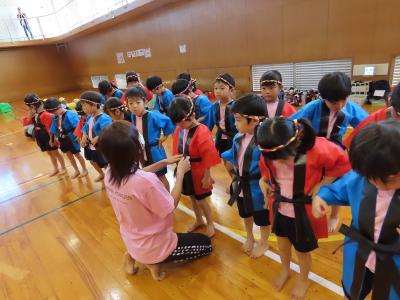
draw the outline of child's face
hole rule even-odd
[[[341,110],[346,104],[347,99],[343,99],[335,102],[326,101],[325,99],[325,102],[330,111],[337,112]]]
[[[56,110],[51,112],[53,114],[57,116],[63,115],[62,114],[64,110],[62,107],[60,107]]]
[[[265,85],[261,86],[261,94],[264,99],[268,102],[272,102],[277,100],[279,92],[280,92],[280,88],[278,84],[275,84],[271,85]]]
[[[130,88],[136,87],[140,87],[140,83],[138,82],[129,82],[128,84],[127,82],[127,86],[128,90]]]
[[[88,103],[84,101],[82,101],[82,109],[85,113],[85,114],[89,115],[93,113],[96,109],[97,108],[96,105]]]
[[[188,129],[192,128],[194,123],[195,117],[193,116],[190,117],[181,121],[176,124],[176,126],[177,126],[183,129]]]
[[[235,126],[240,133],[245,134],[254,134],[254,130],[258,123],[259,122],[251,118],[250,120],[244,117],[239,114],[235,113],[234,115],[235,121]]]
[[[229,87],[230,86],[220,81],[216,81],[214,84],[214,91],[215,97],[219,100],[223,102],[225,102],[229,101],[232,97],[232,95],[233,89]]]
[[[369,179],[369,182],[374,185],[377,189],[384,190],[395,190],[400,189],[400,173],[396,173],[398,174],[390,175],[389,175],[385,183],[382,180],[378,179]]]
[[[138,97],[127,98],[128,102],[127,100],[129,110],[137,116],[142,116],[144,113],[146,109],[145,106],[145,102],[142,98]]]
[[[164,91],[164,87],[162,84],[152,90],[153,95],[154,94],[158,94],[156,95],[161,96],[163,91]]]

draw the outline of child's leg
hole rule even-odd
[[[138,268],[135,265],[135,260],[128,254],[130,253],[125,252],[123,261],[124,269],[127,274],[134,275],[138,272]]]
[[[331,214],[328,220],[328,232],[330,233],[334,232],[339,224],[339,213],[340,207],[338,206],[332,206],[331,210]]]
[[[77,153],[73,155],[75,156],[75,157],[79,162],[82,168],[82,171],[79,177],[82,177],[87,176],[88,172],[86,165],[86,164],[85,160],[81,154],[82,153]]]
[[[55,151],[54,149],[54,154],[60,165],[61,166],[60,171],[58,174],[61,175],[66,173],[66,169],[65,162],[63,157],[57,148]]]
[[[190,226],[187,231],[188,232],[192,232],[199,228],[200,227],[205,225],[205,224],[202,218],[201,208],[199,207],[198,200],[195,199],[194,196],[190,196],[192,204],[193,209],[195,214],[196,219],[195,223]]]
[[[300,268],[300,274],[298,279],[294,287],[291,295],[292,299],[300,300],[304,299],[304,297],[309,287],[310,283],[309,278],[308,280],[309,271],[310,273],[312,263],[311,252],[300,252],[296,251],[296,255],[297,255]]]
[[[67,156],[75,172],[71,177],[71,179],[73,179],[77,178],[80,174],[74,155],[70,152],[70,151],[66,153]]]
[[[161,181],[167,190],[170,191],[170,187],[169,182],[165,175],[161,175],[163,176],[159,176],[160,181]]]
[[[255,240],[254,238],[253,231],[253,217],[249,217],[247,218],[243,218],[244,223],[246,232],[246,240],[243,245],[242,248],[243,251],[249,255],[253,249]]]
[[[209,197],[208,197],[198,201],[200,203],[198,203],[206,219],[207,223],[207,230],[206,235],[211,238],[215,234],[215,230],[212,217],[211,209],[208,202],[209,201]]]
[[[292,245],[288,238],[284,237],[277,237],[279,253],[281,259],[282,267],[282,268],[280,272],[276,278],[273,283],[273,287],[278,291],[280,291],[283,287],[289,278],[290,276],[290,269],[291,249]]]
[[[253,258],[257,258],[262,256],[268,249],[269,248],[268,244],[268,240],[271,230],[271,226],[269,225],[267,226],[260,226],[260,240],[256,242],[256,245],[252,251],[250,256]]]
[[[54,176],[59,173],[57,161],[56,157],[54,153],[55,150],[50,150],[52,151],[47,151],[48,154],[50,158],[53,168],[53,172],[49,175],[50,177]]]
[[[93,181],[98,182],[99,182],[104,179],[104,173],[101,167],[94,161],[90,161],[91,164],[99,174],[99,176]]]
[[[145,265],[149,270],[154,280],[159,281],[163,280],[164,279],[166,274],[160,270],[160,264],[147,264]]]

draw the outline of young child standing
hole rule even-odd
[[[325,215],[328,210],[328,205],[351,206],[352,217],[351,226],[342,225],[339,231],[346,236],[343,254],[343,269],[342,282],[345,295],[348,300],[365,299],[372,290],[372,300],[387,299],[391,300],[400,299],[400,162],[398,158],[400,151],[400,122],[393,120],[370,124],[361,129],[352,141],[349,154],[353,170],[335,182],[330,185],[322,187],[318,195],[313,201],[313,213],[317,218]]]
[[[282,82],[282,78],[281,73],[275,70],[265,72],[260,79],[261,95],[265,101],[267,109],[267,117],[272,118],[276,116],[281,116],[288,117],[295,113],[296,109],[286,101],[282,98],[278,98],[283,87]]]
[[[204,122],[209,110],[210,110],[212,105],[208,98],[204,95],[199,95],[194,93],[193,89],[192,82],[185,79],[177,79],[171,86],[172,93],[176,96],[187,96],[194,103],[195,107],[195,117],[200,123]]]
[[[139,132],[144,138],[144,165],[147,166],[166,158],[166,153],[163,144],[169,136],[173,134],[175,127],[169,117],[160,113],[157,111],[146,111],[146,93],[141,87],[135,87],[126,91],[126,97],[129,109],[132,113],[131,117],[131,121],[137,128]],[[169,192],[169,183],[166,177],[167,169],[166,167],[156,172],[159,177]]]
[[[291,120],[303,118],[309,119],[318,136],[325,137],[329,140],[343,147],[342,138],[350,124],[354,128],[360,124],[369,115],[359,105],[347,99],[351,92],[351,80],[347,75],[341,72],[334,72],[325,75],[318,84],[318,88],[321,98],[313,101],[309,103],[290,117]],[[332,209],[328,224],[329,232],[333,232],[337,227],[339,223],[339,207]]]
[[[100,175],[94,180],[97,182],[102,181],[104,177],[104,173],[101,168],[106,167],[107,163],[102,154],[96,147],[101,131],[112,123],[112,119],[107,115],[103,113],[100,107],[102,98],[99,93],[92,91],[88,91],[80,94],[80,101],[82,104],[82,109],[88,116],[87,120],[83,128],[83,133],[81,141],[81,146],[86,147],[85,158],[90,161],[93,166]]]
[[[123,92],[112,85],[109,81],[105,80],[99,82],[98,87],[99,92],[102,96],[102,100],[101,104],[104,104],[109,98],[114,97],[118,98],[119,100],[123,96]]]
[[[66,154],[75,171],[71,178],[83,177],[88,175],[88,172],[85,161],[80,152],[80,146],[75,135],[73,133],[78,125],[79,123],[79,118],[77,114],[71,110],[67,110],[57,98],[49,98],[44,105],[45,110],[53,115],[51,128],[50,129],[51,139],[55,140],[59,143],[61,151]],[[82,168],[82,172],[80,172],[75,159],[78,160]]]
[[[241,249],[252,258],[257,258],[263,255],[268,248],[268,239],[270,232],[269,210],[265,208],[264,197],[259,185],[261,174],[259,166],[260,157],[261,153],[256,144],[254,135],[255,129],[266,116],[266,107],[263,99],[255,94],[247,94],[235,101],[232,107],[232,111],[235,117],[235,125],[239,133],[234,136],[232,148],[222,154],[222,158],[235,166],[235,173],[231,187],[231,196],[228,203],[232,205],[236,200],[240,218],[243,218],[246,231],[246,240]],[[260,227],[261,238],[254,247],[255,239],[253,233],[253,223]]]
[[[83,111],[82,104],[79,100],[76,104],[75,110],[76,112],[79,116],[80,117],[79,122],[73,133],[77,138],[77,140],[80,144],[81,143],[82,135],[83,135],[82,131],[85,123],[86,123],[87,116],[85,112]],[[84,153],[86,150],[86,148],[84,148]]]
[[[129,89],[135,87],[139,87],[143,88],[146,92],[147,97],[147,101],[151,101],[153,98],[153,93],[150,91],[142,84],[139,73],[138,73],[134,71],[128,71],[126,74],[127,89]],[[124,103],[122,104],[126,104],[126,97],[125,92],[124,95],[121,97],[121,101]]]
[[[173,155],[182,154],[186,157],[190,157],[191,167],[191,171],[185,174],[182,194],[190,196],[196,217],[196,222],[189,228],[188,232],[194,231],[200,227],[205,225],[202,218],[203,214],[207,221],[207,236],[212,237],[215,233],[210,207],[208,202],[212,192],[213,180],[210,172],[210,168],[218,164],[220,160],[218,153],[214,145],[211,134],[207,127],[196,120],[194,112],[194,105],[192,101],[185,97],[178,97],[173,100],[168,114],[173,122],[177,127],[174,133],[173,144]]]
[[[163,114],[167,114],[168,112],[169,107],[174,97],[172,92],[163,85],[162,79],[158,76],[150,76],[146,81],[146,85],[147,89],[151,91],[152,93],[156,95],[155,105],[154,106],[154,110],[156,110],[162,113]]]
[[[317,238],[327,237],[327,218],[315,219],[311,212],[312,195],[316,193],[321,185],[343,175],[351,169],[346,152],[338,146],[322,137],[316,137],[315,133],[308,121],[304,119],[292,121],[281,117],[276,117],[271,119],[266,119],[259,127],[257,131],[257,141],[262,154],[260,161],[262,176],[260,183],[260,187],[266,197],[271,199],[271,214],[273,218],[272,229],[278,239],[278,246],[282,264],[282,268],[273,285],[276,290],[281,290],[290,276],[290,270],[291,248],[294,247],[300,267],[300,275],[292,292],[292,299],[303,299],[309,286],[308,276],[311,269],[311,252],[318,247]]]
[[[110,97],[107,101],[104,106],[104,111],[110,116],[113,121],[118,121],[122,120],[131,121],[131,112],[127,110],[126,106],[125,106],[121,100],[115,97]]]
[[[34,128],[32,134],[37,144],[42,152],[48,152],[53,168],[53,172],[49,176],[62,175],[66,173],[66,169],[64,160],[62,156],[58,150],[58,145],[52,142],[50,138],[50,130],[52,122],[52,115],[44,110],[43,102],[38,95],[31,93],[33,94],[27,94],[24,99],[24,103],[28,106],[29,112],[23,125],[33,124]],[[59,163],[60,167],[57,167]]]

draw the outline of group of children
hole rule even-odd
[[[283,267],[273,283],[276,290],[281,290],[290,277],[291,248],[295,249],[301,271],[292,292],[292,299],[303,299],[309,286],[308,276],[312,265],[311,252],[318,247],[318,239],[335,230],[339,223],[339,206],[351,206],[353,219],[350,227],[343,225],[339,231],[346,235],[344,255],[343,288],[348,299],[363,299],[373,290],[372,299],[400,299],[400,227],[400,160],[396,159],[400,145],[400,86],[393,92],[391,106],[369,116],[360,106],[347,99],[351,92],[351,79],[341,71],[327,74],[320,81],[318,87],[320,98],[309,103],[297,111],[286,101],[279,97],[283,87],[281,74],[277,71],[268,71],[260,78],[261,96],[251,93],[234,100],[235,82],[233,76],[227,73],[220,74],[215,78],[214,91],[217,101],[212,103],[197,89],[195,80],[187,73],[179,74],[170,91],[158,76],[149,77],[143,85],[137,72],[127,72],[128,90],[123,94],[109,83],[99,82],[99,92],[89,91],[81,94],[76,113],[65,109],[57,99],[52,98],[44,102],[35,94],[26,95],[25,102],[29,108],[29,114],[24,122],[34,124],[34,136],[41,150],[49,153],[54,169],[53,175],[66,173],[65,163],[57,148],[67,155],[75,171],[73,178],[87,175],[85,161],[79,152],[82,146],[86,158],[99,173],[98,181],[102,180],[107,162],[96,145],[103,129],[114,121],[132,122],[140,134],[143,151],[142,167],[149,166],[167,158],[163,144],[169,135],[173,136],[172,154],[190,158],[191,169],[184,175],[182,193],[190,197],[196,218],[195,223],[187,230],[191,232],[205,226],[207,237],[212,237],[215,233],[209,201],[214,181],[210,169],[223,161],[231,181],[228,205],[236,204],[246,230],[246,240],[242,247],[243,251],[253,258],[261,257],[268,248],[268,237],[272,231],[277,237],[279,253]],[[169,189],[166,166],[155,173],[169,193]],[[256,242],[253,232],[253,223],[260,227],[261,238]],[[343,137],[349,125],[356,129],[343,142]],[[148,103],[154,96],[154,110],[149,110]],[[218,127],[214,140],[211,133],[214,127]],[[327,219],[328,204],[333,206]],[[384,274],[386,268],[390,268],[390,275]],[[76,160],[81,164],[82,172],[78,167]],[[121,158],[120,165],[127,163]]]

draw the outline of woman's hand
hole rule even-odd
[[[329,206],[328,205],[324,200],[317,196],[313,198],[312,205],[312,213],[315,218],[319,218],[326,215],[328,211]]]
[[[179,155],[174,155],[166,158],[164,161],[167,165],[176,163],[180,161],[183,157],[183,155],[181,154],[177,154]]]
[[[185,157],[187,158],[181,158],[179,161],[177,168],[177,176],[179,175],[183,175],[182,176],[190,170],[190,164],[189,157]]]

